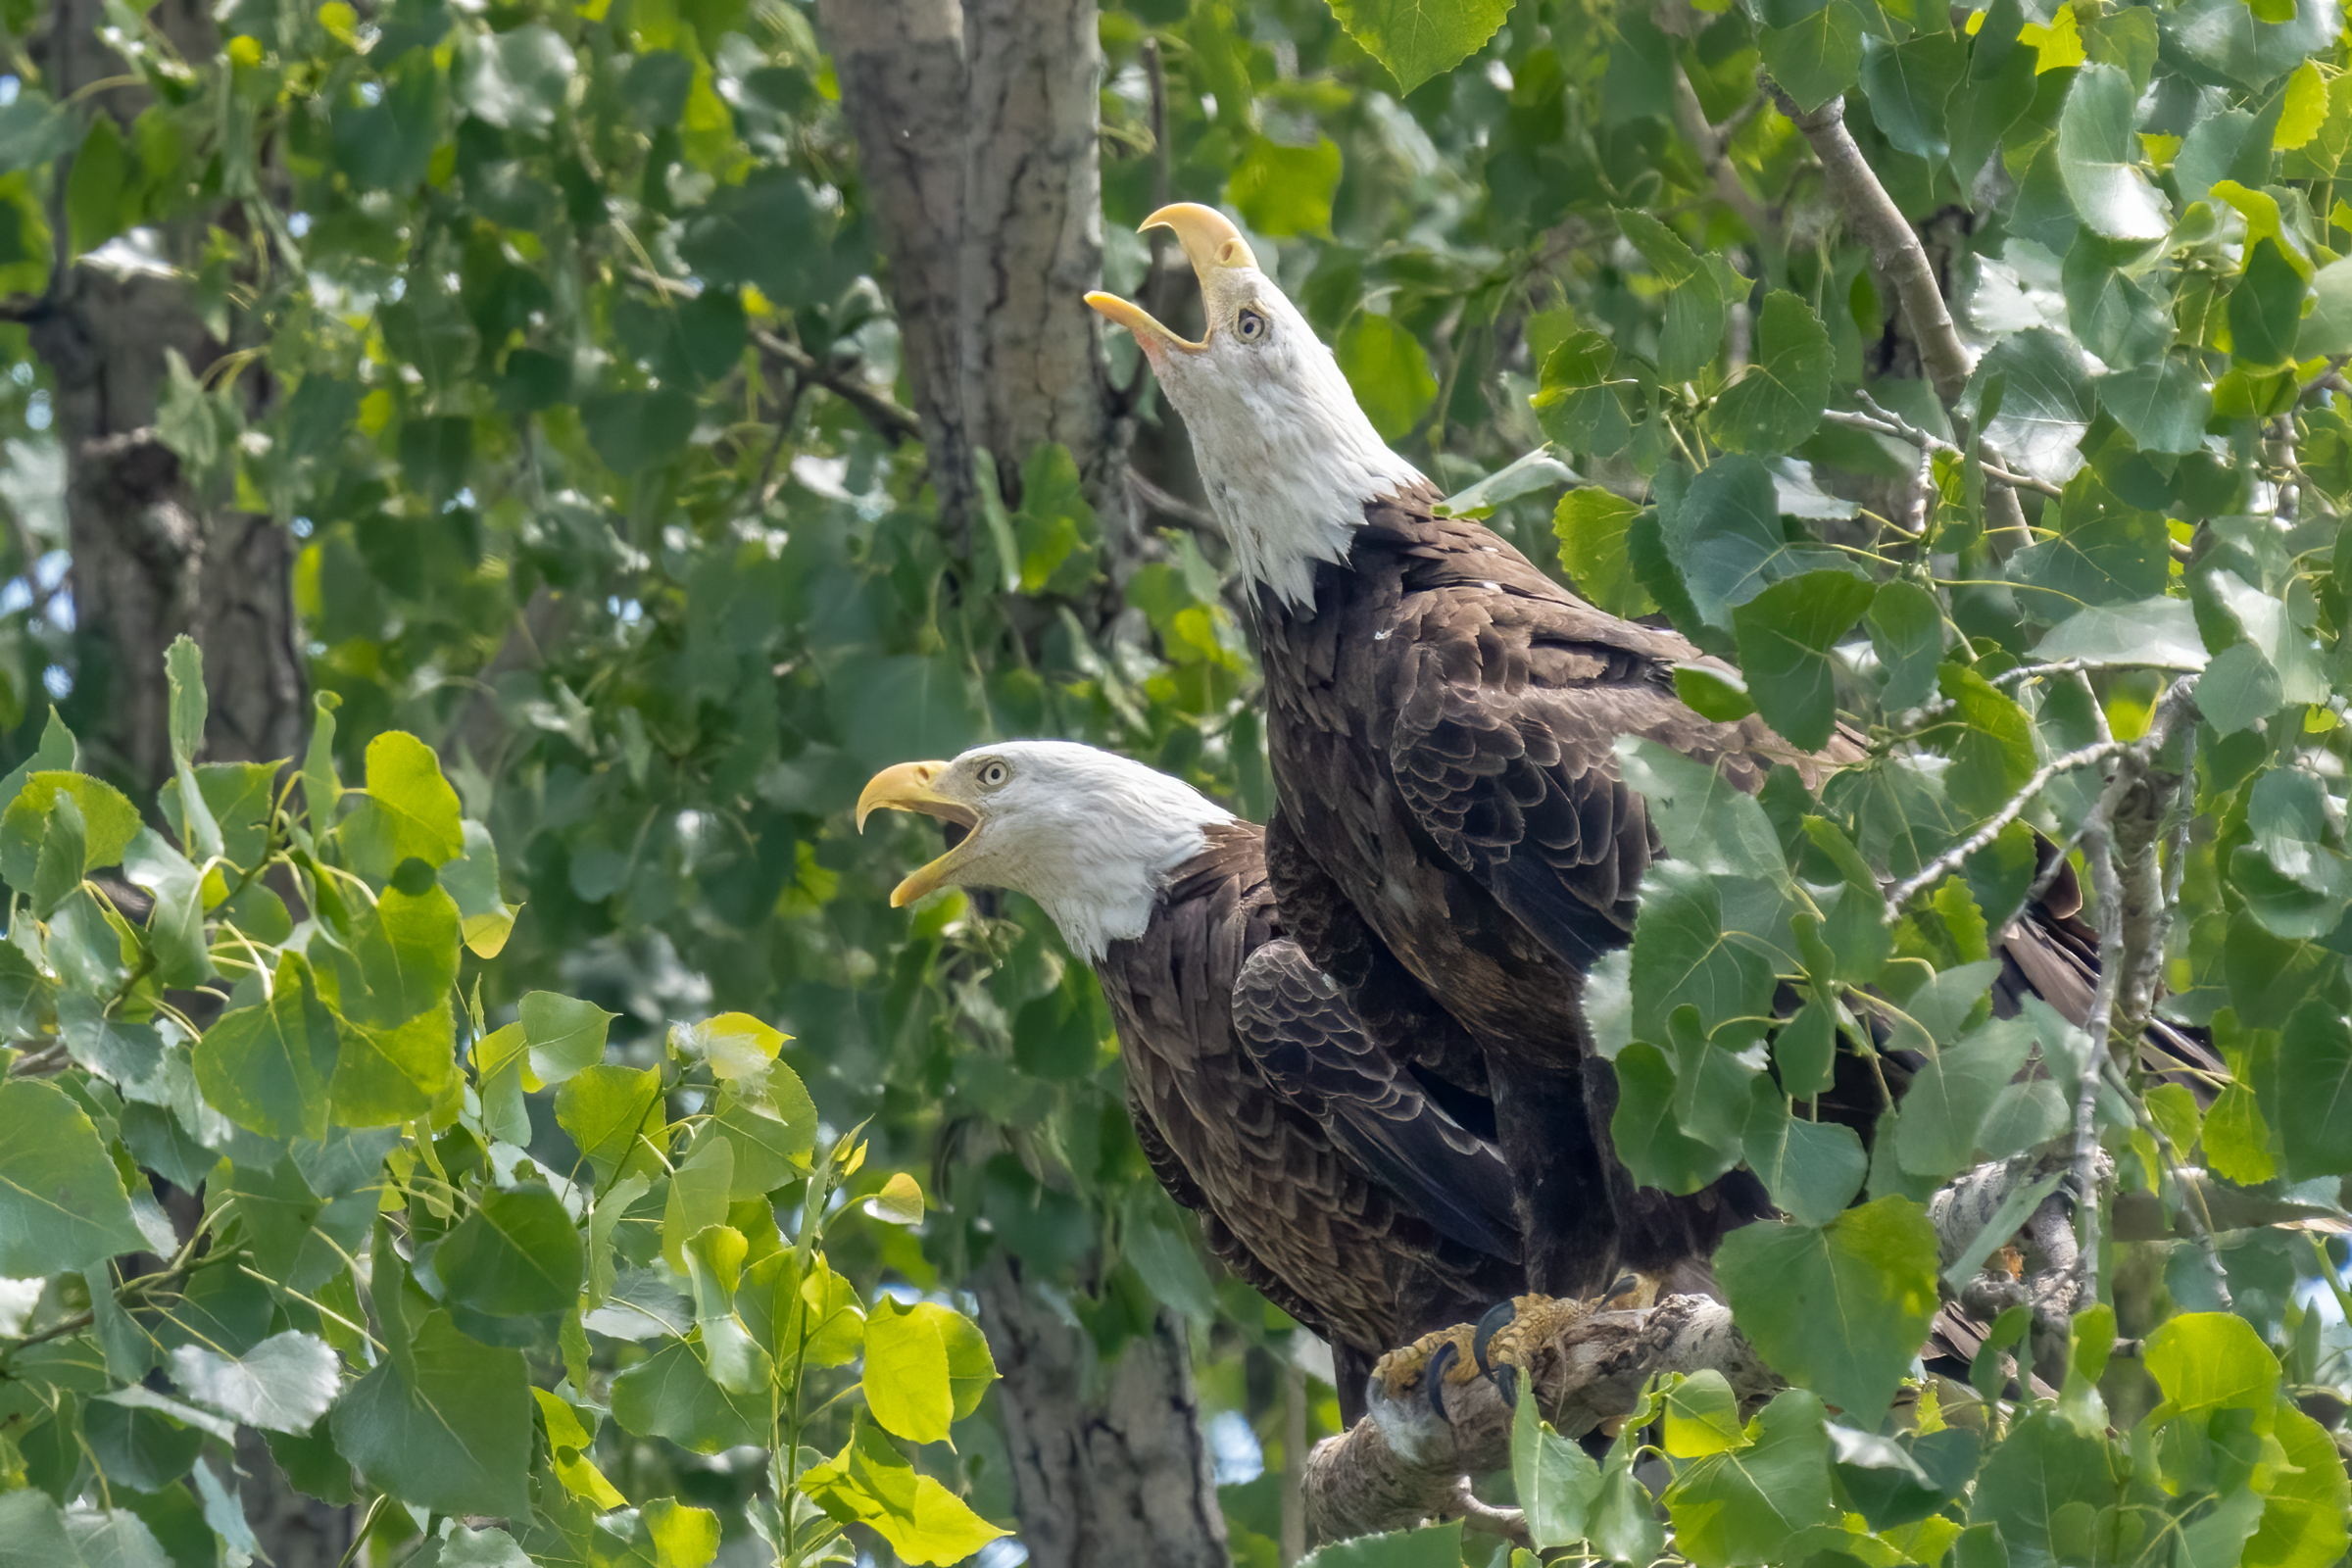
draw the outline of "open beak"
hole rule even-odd
[[[1176,203],[1153,212],[1139,227],[1142,232],[1164,226],[1175,234],[1204,289],[1211,271],[1221,269],[1255,268],[1254,256],[1235,224],[1213,209],[1196,203]],[[1206,343],[1187,340],[1169,329],[1136,304],[1106,292],[1095,291],[1084,297],[1088,305],[1112,321],[1129,329],[1149,358],[1164,349],[1198,354]]]
[[[876,774],[862,790],[857,806],[857,824],[861,833],[868,814],[881,808],[926,814],[962,827],[966,831],[946,853],[909,874],[891,892],[891,906],[902,907],[942,887],[962,858],[980,824],[980,814],[967,803],[938,790],[936,782],[948,772],[949,764],[940,760],[901,763]]]

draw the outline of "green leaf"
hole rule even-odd
[[[816,1124],[812,1106],[804,1117],[779,1115],[776,1104],[762,1097],[745,1097],[730,1092],[721,1094],[711,1127],[734,1148],[729,1198],[736,1202],[760,1197],[794,1179],[806,1169],[807,1157],[814,1147]]]
[[[2059,172],[2076,210],[2089,228],[2112,239],[2144,240],[2162,239],[2170,227],[2163,198],[2138,166],[2138,150],[2133,132],[2133,112],[2138,94],[2127,73],[2109,64],[2087,63],[2079,68],[2059,117],[2056,145]]]
[[[1302,235],[1329,235],[1333,196],[1341,176],[1342,159],[1340,147],[1326,136],[1309,146],[1286,146],[1259,135],[1253,138],[1228,180],[1227,197],[1252,231],[1277,239]]]
[[[2281,1375],[2278,1358],[2246,1320],[2230,1313],[2187,1313],[2167,1320],[2148,1336],[2143,1363],[2164,1394],[2168,1406],[2189,1416],[2222,1409],[2270,1410],[2278,1396]]]
[[[736,1310],[735,1297],[749,1244],[743,1234],[730,1226],[712,1224],[696,1234],[683,1250],[695,1301],[697,1325],[705,1366],[713,1382],[731,1394],[756,1396],[768,1391],[774,1368],[766,1351],[755,1342]]]
[[[1829,333],[1802,298],[1782,289],[1768,294],[1757,323],[1757,357],[1740,378],[1722,393],[1709,416],[1716,438],[1730,451],[1773,456],[1792,450],[1813,434],[1827,406],[1834,359]]]
[[[122,856],[125,878],[155,896],[147,927],[150,942],[158,960],[158,975],[169,985],[183,987],[197,986],[215,975],[205,933],[202,880],[195,866],[153,830],[142,827]]]
[[[452,78],[457,103],[476,118],[500,128],[543,134],[554,126],[575,65],[571,50],[555,31],[533,22],[501,33],[467,33]]]
[[[125,796],[101,780],[83,774],[62,771],[36,771],[27,776],[20,792],[0,816],[0,874],[21,890],[30,891],[34,887],[39,854],[55,805],[60,796],[70,797],[84,825],[80,873],[118,864],[141,826],[137,809]]]
[[[2164,517],[2146,513],[2111,513],[2072,526],[2012,556],[2004,570],[2011,581],[2039,592],[2019,596],[2037,618],[2065,618],[2078,604],[2134,603],[2163,594],[2171,569],[2171,540]]]
[[[1651,821],[1665,841],[1670,855],[1708,874],[1782,879],[1788,875],[1786,858],[1761,805],[1715,769],[1646,738],[1625,735],[1614,743],[1619,768],[1628,786],[1642,795],[1649,806]]]
[[[146,1244],[132,1219],[122,1179],[87,1115],[58,1088],[46,1082],[23,1078],[0,1080],[0,1277],[33,1278],[88,1268],[117,1253],[137,1250]]]
[[[562,1203],[543,1183],[526,1183],[514,1189],[487,1191],[474,1210],[443,1241],[434,1255],[434,1267],[448,1288],[450,1299],[491,1316],[524,1316],[563,1311],[575,1303],[582,1281],[582,1251],[577,1229]]]
[[[2075,612],[2045,634],[2034,652],[2045,661],[2082,660],[2094,663],[2146,663],[2191,670],[2204,668],[2207,657],[2190,603],[2183,599],[2156,597],[2129,605],[2088,607]]]
[[[1907,1199],[1891,1195],[1847,1211],[1822,1229],[1760,1221],[1732,1232],[1717,1250],[1716,1271],[1741,1330],[1776,1370],[1844,1410],[1851,1421],[1874,1422],[1888,1405],[1938,1306],[1936,1235],[1922,1209]]]
[[[662,1227],[662,1257],[679,1273],[687,1272],[683,1254],[687,1244],[705,1228],[723,1223],[730,1200],[733,1157],[732,1145],[723,1137],[708,1135],[698,1138],[689,1156],[679,1164],[671,1180]]]
[[[2244,1545],[2240,1568],[2322,1568],[2340,1559],[2347,1546],[2347,1517],[2352,1514],[2352,1488],[2328,1431],[2289,1400],[2281,1399],[2275,1408],[2273,1435],[2284,1451],[2286,1463],[2277,1470],[2258,1528]]]
[[[1948,30],[1928,30],[1898,46],[1866,36],[1860,77],[1869,102],[1872,119],[1890,143],[1903,152],[1936,163],[1944,160],[1950,149],[1946,123],[1946,102],[1969,73],[1969,42]]]
[[[1731,612],[1744,675],[1760,714],[1789,744],[1809,752],[1825,745],[1836,729],[1837,711],[1834,670],[1828,654],[1872,602],[1874,585],[1841,569],[1815,570],[1776,582]]]
[[[1438,0],[1335,0],[1331,11],[1350,37],[1387,68],[1406,94],[1430,78],[1452,70],[1491,39],[1510,10],[1509,0],[1461,0],[1457,3],[1442,3]]]
[[[916,1471],[875,1427],[860,1421],[849,1445],[830,1461],[805,1472],[802,1481],[809,1496],[834,1519],[863,1524],[879,1533],[902,1558],[912,1565],[957,1563],[1005,1532],[986,1522],[937,1481]]]
[[[642,1437],[663,1437],[698,1453],[715,1453],[729,1447],[760,1443],[769,1434],[767,1401],[731,1395],[712,1380],[693,1345],[674,1340],[614,1378],[612,1388],[612,1415],[624,1430]]]
[[[1634,989],[1634,1037],[1655,1043],[1670,1038],[1665,1022],[1678,1005],[1694,1005],[1706,1029],[1729,1018],[1757,1016],[1767,1011],[1774,985],[1773,963],[1726,930],[1722,893],[1716,878],[1694,866],[1671,860],[1658,862],[1644,875],[1630,966]]]
[[[58,1029],[75,1062],[120,1086],[144,1085],[164,1062],[164,1041],[154,1026],[104,1015],[102,1002],[84,992],[68,992],[56,1001]]]
[[[2205,424],[2212,415],[2212,397],[2198,372],[2184,361],[2167,358],[2116,371],[2097,380],[2099,403],[2121,424],[2144,453],[2186,454],[2202,450]]]
[[[2264,239],[2252,247],[2243,271],[2230,290],[2227,309],[2232,360],[2267,368],[2286,364],[2295,352],[2306,287],[2302,276],[2273,240]]]
[[[459,797],[442,774],[437,758],[419,739],[401,731],[387,731],[370,740],[366,753],[365,775],[369,810],[346,825],[345,834],[364,849],[354,849],[381,864],[386,874],[404,860],[415,857],[435,867],[466,854]]]
[[[1742,1144],[1742,1158],[1767,1188],[1778,1207],[1801,1224],[1820,1225],[1833,1221],[1861,1190],[1870,1164],[1854,1129],[1838,1123],[1803,1120],[1788,1114],[1777,1092],[1759,1078],[1753,1093],[1772,1102],[1777,1117],[1750,1116]]]
[[[1776,0],[1759,8],[1766,23],[1758,40],[1764,62],[1774,80],[1808,114],[1853,85],[1862,58],[1863,15],[1849,0]]]
[[[1829,1440],[1821,1398],[1799,1388],[1779,1394],[1750,1426],[1748,1445],[1710,1455],[1686,1468],[1661,1497],[1675,1525],[1677,1549],[1699,1568],[1720,1568],[1733,1563],[1776,1562],[1804,1530],[1837,1517],[1829,1487]]]
[[[2017,1423],[2007,1440],[1994,1447],[1980,1472],[1969,1516],[1972,1523],[1995,1525],[2012,1551],[2051,1552],[2053,1526],[2064,1527],[2062,1516],[2074,1509],[2084,1515],[2119,1501],[2120,1487],[2106,1444],[2081,1435],[2053,1408],[2032,1414]]]
[[[1628,526],[1641,509],[1601,487],[1587,485],[1568,491],[1556,506],[1552,525],[1560,546],[1559,561],[1579,592],[1595,606],[1621,616],[1634,617],[1654,612],[1656,606],[1635,578],[1627,551]]]
[[[334,1445],[372,1485],[403,1500],[437,1512],[513,1517],[527,1516],[531,1505],[528,1482],[533,1440],[532,1401],[522,1353],[484,1347],[459,1331],[445,1310],[416,1312],[401,1360],[387,1359],[351,1388],[330,1413]]]
[[[2012,467],[2054,483],[2066,483],[2084,463],[2079,445],[2091,419],[2091,377],[2081,348],[2072,338],[2038,327],[2011,334],[1995,344],[1982,359],[1972,376],[1964,411],[1974,416],[1982,411],[1986,387],[1997,376],[2003,385],[1997,411],[1984,430]]]
[[[1886,674],[1881,704],[1889,715],[1922,705],[1936,689],[1936,672],[1945,647],[1942,610],[1935,595],[1914,582],[1899,579],[1882,584],[1873,597],[1865,618],[1875,652]]]
[[[335,1074],[339,1045],[334,1018],[318,995],[308,963],[291,954],[280,959],[268,1001],[225,1012],[194,1046],[195,1076],[207,1102],[233,1122],[268,1137],[324,1138],[329,1122],[329,1086]]]
[[[2278,1064],[2278,1102],[2270,1108],[2283,1145],[2288,1175],[2292,1180],[2352,1170],[2352,1031],[2334,1007],[2322,1001],[2309,1001],[2296,1007],[2279,1036]]]
[[[191,1400],[223,1412],[239,1422],[270,1432],[306,1434],[332,1405],[340,1390],[340,1363],[333,1349],[314,1335],[288,1330],[266,1339],[240,1356],[231,1357],[198,1345],[179,1346],[171,1355],[172,1376]]]
[[[937,1323],[919,1308],[886,1298],[877,1300],[865,1320],[861,1385],[868,1409],[877,1423],[898,1437],[922,1444],[946,1438],[953,1413],[946,1347]]]
[[[1673,1380],[1663,1393],[1663,1446],[1667,1453],[1677,1458],[1698,1458],[1746,1446],[1749,1441],[1739,1415],[1739,1400],[1722,1373],[1710,1369]]]
[[[1916,1175],[1943,1178],[1973,1164],[1986,1117],[2012,1078],[2023,1068],[2035,1041],[2031,1025],[2021,1018],[1989,1022],[1962,1041],[1937,1053],[1915,1077],[1904,1095],[1894,1147],[1902,1168]]]
[[[543,991],[526,992],[519,1004],[520,1023],[529,1047],[531,1071],[545,1084],[560,1084],[584,1068],[603,1062],[610,1021],[616,1016],[589,1003]]]
[[[557,1121],[595,1169],[600,1183],[609,1181],[615,1170],[634,1157],[646,1158],[641,1137],[659,1142],[665,1121],[661,1106],[661,1072],[657,1067],[638,1070],[608,1064],[586,1068],[562,1085],[555,1102]]]
[[[1415,426],[1438,393],[1438,383],[1421,343],[1408,330],[1389,317],[1359,312],[1340,330],[1332,349],[1363,411],[1383,439],[1396,442]]]
[[[1576,1444],[1560,1437],[1537,1415],[1535,1399],[1516,1400],[1511,1440],[1511,1467],[1518,1505],[1522,1509],[1530,1536],[1540,1551],[1580,1541],[1587,1533],[1589,1511],[1600,1493],[1601,1477],[1597,1464]]]
[[[390,1126],[422,1114],[433,1105],[455,1077],[454,1029],[446,1003],[431,1006],[388,1029],[338,1020],[336,1056],[330,1090],[334,1120],[340,1125],[358,1128]],[[521,1141],[528,1141],[526,1120]]]
[[[1733,628],[1732,608],[1757,596],[1768,584],[1811,570],[1839,565],[1838,558],[1822,546],[1791,543],[1781,522],[1779,496],[1770,471],[1753,456],[1736,455],[1716,461],[1694,478],[1670,521],[1660,514],[1669,557],[1689,592],[1692,608],[1707,624],[1729,632]]]
[[[1644,211],[1617,208],[1613,214],[1627,240],[1647,260],[1666,289],[1666,314],[1657,351],[1657,373],[1663,381],[1691,379],[1714,360],[1721,340],[1728,305],[1717,275],[1678,234]]]
[[[1620,1050],[1613,1064],[1619,1087],[1619,1102],[1609,1127],[1618,1154],[1639,1184],[1685,1194],[1698,1191],[1738,1163],[1741,1153],[1738,1148],[1720,1148],[1688,1135],[1679,1124],[1673,1108],[1677,1080],[1673,1065],[1659,1047],[1638,1040]]]
[[[395,886],[384,889],[373,905],[358,907],[351,922],[351,947],[357,958],[358,986],[353,984],[352,964],[338,955],[337,967],[342,977],[339,1001],[346,1014],[356,1023],[388,1029],[434,1007],[445,1013],[460,960],[459,919],[456,905],[436,884],[426,880],[420,893],[412,895]]]
[[[1633,383],[1609,375],[1617,352],[1608,338],[1593,330],[1576,330],[1551,349],[1543,362],[1540,390],[1529,400],[1546,435],[1569,452],[1603,459],[1621,453],[1633,434],[1619,390]]]
[[[1938,686],[1954,707],[1943,735],[1936,737],[1954,760],[1945,777],[1945,788],[1955,804],[1980,815],[1988,814],[2004,804],[2033,774],[2035,768],[2032,720],[2014,701],[1971,667],[1946,663],[1938,669]]]
[[[748,1013],[727,1012],[696,1024],[673,1027],[670,1038],[673,1049],[687,1058],[707,1061],[715,1079],[743,1087],[756,1087],[766,1082],[777,1069],[775,1056],[790,1037]]]

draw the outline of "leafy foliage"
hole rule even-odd
[[[919,453],[870,408],[900,390],[874,214],[808,6],[784,2],[452,7],[224,8],[216,55],[192,59],[128,11],[108,20],[150,99],[128,123],[51,90],[12,43],[0,116],[0,289],[36,296],[53,256],[159,245],[231,357],[168,365],[156,424],[197,491],[291,528],[319,723],[293,769],[199,760],[201,671],[174,654],[171,781],[154,797],[76,762],[96,696],[54,587],[67,538],[53,383],[21,328],[0,325],[10,591],[0,599],[0,868],[13,896],[0,1016],[16,1046],[0,1121],[0,1556],[87,1562],[238,1539],[222,1430],[248,1424],[314,1494],[437,1506],[440,1561],[703,1561],[746,1526],[808,1561],[849,1542],[946,1559],[1012,1516],[977,1336],[948,1295],[1006,1251],[1056,1292],[1107,1361],[1165,1300],[1197,1318],[1204,1407],[1249,1423],[1280,1464],[1294,1326],[1201,1262],[1132,1142],[1094,984],[1024,904],[887,906],[914,828],[860,846],[846,816],[866,772],[991,734],[1064,733],[1117,746],[1265,814],[1249,643],[1226,604],[1214,539],[1110,528],[1067,452],[998,455],[1022,481],[968,550],[935,526]],[[1618,613],[1658,614],[1740,670],[1684,669],[1686,701],[1864,754],[1818,788],[1781,768],[1757,801],[1640,745],[1621,759],[1681,864],[1649,881],[1630,953],[1593,977],[1594,1022],[1616,1054],[1620,1150],[1648,1182],[1688,1190],[1744,1162],[1785,1211],[1722,1260],[1741,1325],[1797,1388],[1747,1413],[1695,1379],[1656,1393],[1664,1518],[1635,1470],[1653,1432],[1637,1416],[1600,1462],[1532,1427],[1512,1477],[1543,1548],[1706,1561],[2329,1563],[2342,1555],[2340,1244],[2236,1223],[2203,1261],[2191,1166],[2240,1214],[2330,1212],[2351,1165],[2341,644],[2352,432],[2330,375],[2352,344],[2351,213],[2334,199],[2352,123],[2334,2],[1974,8],[1777,0],[1722,8],[1138,2],[1103,13],[1106,281],[1134,284],[1156,181],[1240,212],[1387,435],[1500,532]],[[2047,1010],[1990,1019],[1996,935],[2057,845],[2099,913],[2081,840],[2097,775],[2047,764],[2142,732],[2171,682],[2194,676],[2197,715],[2167,753],[2165,1015],[2210,1033],[2228,1081],[2083,1088],[2101,1043]],[[2082,1104],[2119,1170],[2088,1312],[2054,1397],[1994,1404],[1951,1379],[1902,1393],[1925,1310],[1957,1287],[1919,1211],[1963,1167],[2065,1140]],[[1964,397],[1940,400],[1920,335],[1757,68],[1807,111],[1840,96],[1863,162],[1930,250],[1975,366]],[[1223,1488],[1238,1559],[1275,1560],[1274,1472]],[[1325,1547],[1325,1561],[1463,1560],[1458,1532]],[[1178,474],[1148,390],[1142,464]],[[135,1171],[205,1196],[194,1230]],[[2022,1344],[2012,1331],[1982,1368],[1997,1396]],[[1894,1109],[1876,1086],[1898,1057],[1920,1063]],[[1888,919],[1885,880],[1937,869]]]
[[[553,1105],[553,1121],[579,1139],[563,1168],[524,1148],[555,1097],[551,1081],[599,1072],[607,1014],[578,1000],[534,991],[520,1004],[522,1047],[501,1055],[465,964],[457,912],[421,853],[473,861],[496,886],[495,847],[467,829],[432,751],[402,732],[369,742],[366,789],[279,794],[241,856],[220,848],[196,859],[149,829],[148,858],[176,864],[205,896],[190,927],[168,927],[160,900],[141,923],[122,884],[93,879],[125,853],[122,834],[95,864],[76,799],[104,786],[78,775],[30,774],[52,799],[27,881],[46,882],[62,843],[72,877],[42,921],[12,883],[26,1026],[60,1028],[62,1048],[18,1057],[0,1088],[0,1260],[23,1283],[0,1352],[15,1544],[64,1533],[87,1562],[110,1532],[128,1561],[157,1549],[159,1522],[209,1511],[238,1425],[266,1432],[310,1492],[334,1500],[373,1493],[379,1540],[417,1528],[392,1501],[433,1518],[440,1562],[625,1558],[682,1565],[709,1563],[720,1540],[714,1514],[650,1496],[635,1510],[590,1455],[603,1423],[705,1452],[754,1441],[774,1454],[771,1492],[750,1517],[783,1563],[843,1560],[845,1523],[868,1525],[907,1562],[956,1561],[1001,1533],[884,1437],[936,1445],[977,1407],[996,1371],[976,1325],[951,1306],[868,1298],[830,1268],[823,1241],[867,1152],[856,1135],[823,1139],[773,1029],[736,1014],[678,1029],[658,1063],[613,1085],[624,1139],[597,1102]],[[165,978],[172,945],[191,938],[227,989],[208,1026]],[[141,1163],[207,1197],[203,1211],[171,1218],[126,1174]],[[884,1185],[895,1205],[851,1227],[920,1220],[921,1198],[904,1174]],[[184,640],[172,653],[196,674],[180,688],[190,735],[203,727],[200,661]],[[67,1053],[77,1015],[127,1045]],[[845,1458],[819,1465],[804,1446],[833,1427],[848,1439]],[[824,1410],[827,1380],[860,1398],[872,1421]],[[95,1515],[78,1500],[92,1491],[139,1501]],[[458,1515],[504,1519],[503,1531],[466,1530]],[[739,1145],[756,1179],[733,1181]],[[390,882],[362,867],[396,858]]]

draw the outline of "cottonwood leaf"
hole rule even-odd
[[[1390,70],[1403,92],[1409,93],[1433,76],[1452,70],[1491,39],[1510,10],[1509,0],[1333,0],[1332,13],[1351,37]]]
[[[1731,1233],[1718,1250],[1715,1269],[1742,1331],[1775,1369],[1845,1411],[1849,1419],[1873,1423],[1890,1401],[1938,1306],[1936,1232],[1917,1202],[1891,1195],[1846,1211],[1825,1228],[1759,1221]]]
[[[172,1376],[191,1399],[217,1408],[244,1423],[265,1430],[293,1434],[308,1432],[333,1403],[340,1386],[339,1361],[333,1349],[314,1335],[288,1330],[270,1337],[241,1356],[229,1357],[200,1346],[181,1346],[172,1352]]]

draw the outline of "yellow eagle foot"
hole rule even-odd
[[[1499,1302],[1474,1324],[1458,1324],[1434,1332],[1379,1359],[1371,1375],[1388,1399],[1400,1402],[1418,1396],[1444,1421],[1450,1421],[1445,1402],[1446,1387],[1463,1388],[1482,1376],[1493,1378],[1505,1401],[1515,1406],[1520,1373],[1531,1366],[1538,1349],[1566,1328],[1593,1312],[1649,1305],[1656,1294],[1655,1281],[1629,1272],[1596,1298],[1575,1299],[1527,1295]]]
[[[1372,1379],[1391,1400],[1401,1401],[1420,1395],[1442,1421],[1449,1421],[1445,1402],[1446,1385],[1465,1386],[1481,1374],[1473,1351],[1477,1325],[1458,1324],[1427,1335],[1407,1346],[1384,1355],[1373,1367]]]
[[[1655,1280],[1628,1271],[1595,1298],[1581,1299],[1529,1295],[1498,1302],[1473,1329],[1472,1356],[1479,1372],[1494,1379],[1506,1403],[1515,1407],[1521,1374],[1531,1373],[1537,1353],[1566,1329],[1596,1312],[1633,1309],[1652,1304],[1658,1292]]]

